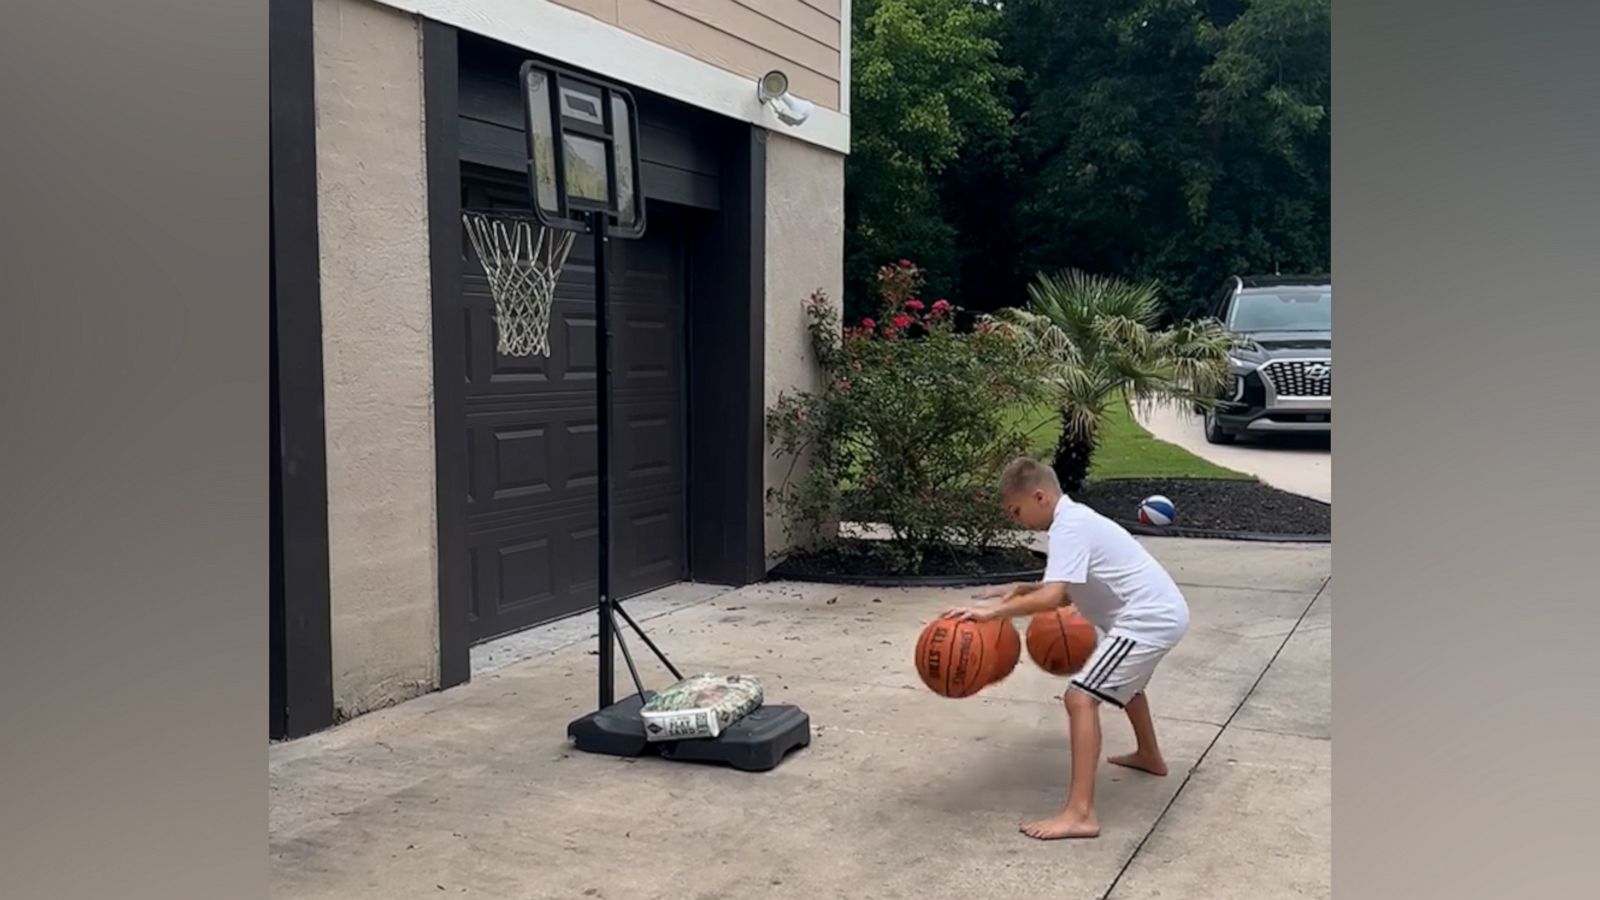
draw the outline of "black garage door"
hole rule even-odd
[[[593,241],[579,234],[558,284],[550,329],[551,357],[502,358],[496,351],[493,303],[480,267],[467,251],[460,297],[466,337],[464,414],[467,553],[472,639],[484,640],[589,608],[597,602],[598,535]],[[611,313],[614,338],[612,428],[613,582],[616,595],[625,597],[683,580],[687,573],[685,530],[685,228],[673,206],[652,202],[644,239],[611,242]],[[486,180],[466,180],[463,201],[470,208],[526,209],[525,188]]]

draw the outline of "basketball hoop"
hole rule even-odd
[[[593,242],[594,360],[597,535],[596,559],[598,628],[597,709],[569,723],[568,736],[580,751],[628,757],[657,753],[663,758],[726,764],[748,770],[770,770],[787,752],[810,743],[809,717],[792,705],[761,706],[731,723],[726,730],[692,740],[650,741],[644,714],[655,693],[647,690],[621,628],[625,623],[681,683],[684,677],[613,595],[611,553],[612,390],[609,261],[611,241],[643,238],[646,226],[646,204],[639,147],[638,112],[631,93],[620,86],[529,59],[521,67],[529,198],[529,213],[465,212],[463,217],[474,248],[485,269],[496,306],[500,353],[509,355],[548,354],[551,307],[556,282],[577,233],[586,233]],[[619,648],[637,693],[621,701],[616,701],[614,654]]]
[[[495,306],[498,352],[504,356],[523,357],[535,354],[550,356],[549,327],[554,292],[562,269],[573,244],[576,232],[551,228],[528,216],[468,211],[462,216],[474,251],[485,272]]]

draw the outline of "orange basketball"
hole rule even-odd
[[[1029,655],[1040,668],[1052,674],[1061,676],[1072,675],[1082,669],[1097,644],[1095,627],[1075,611],[1064,609],[1033,615],[1026,632],[1026,642]]]
[[[988,647],[992,649],[987,660],[989,664],[985,684],[994,684],[1002,681],[1012,673],[1020,658],[1021,652],[1021,638],[1013,623],[1008,618],[980,624]]]
[[[994,669],[995,643],[992,638],[999,633],[992,625],[940,617],[926,626],[916,644],[914,662],[921,679],[930,689],[944,697],[959,698],[971,696],[988,684],[988,677]]]

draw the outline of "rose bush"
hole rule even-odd
[[[887,572],[916,573],[929,552],[938,548],[943,558],[977,548],[1014,545],[1021,537],[1009,527],[995,496],[997,476],[1008,461],[1026,450],[1028,440],[1011,411],[1042,398],[1044,364],[1015,333],[984,326],[969,330],[956,327],[960,309],[943,297],[929,304],[915,295],[923,283],[918,268],[906,259],[879,271],[880,313],[844,328],[827,297],[816,293],[806,302],[810,341],[826,377],[820,390],[783,395],[767,413],[768,436],[779,456],[793,461],[787,479],[769,492],[769,500],[780,508],[793,539],[804,547],[837,541],[835,523],[843,521],[883,524],[890,539],[861,545],[881,557]]]

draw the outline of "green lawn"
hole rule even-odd
[[[1137,423],[1126,406],[1117,404],[1103,427],[1090,474],[1090,480],[1121,478],[1218,478],[1250,480],[1250,476],[1221,467],[1200,458],[1179,447],[1155,439]],[[1019,425],[1032,436],[1032,454],[1041,461],[1050,462],[1060,433],[1059,417],[1054,408],[1047,406],[1018,412]]]
[[[1252,476],[1221,467],[1202,459],[1179,447],[1156,439],[1137,423],[1127,405],[1116,405],[1103,428],[1089,477],[1090,481],[1120,478],[1206,478],[1254,480]],[[1018,410],[1014,415],[1018,426],[1030,435],[1030,455],[1046,464],[1052,461],[1060,432],[1060,418],[1054,407],[1047,405],[1031,409]],[[840,486],[847,491],[852,487],[851,479],[847,476]]]

